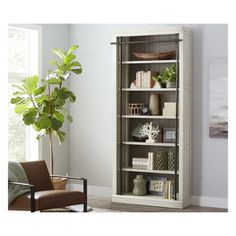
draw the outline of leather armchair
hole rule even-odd
[[[44,160],[40,160],[40,161],[20,162],[25,172],[29,182],[29,184],[22,183],[16,182],[8,182],[11,184],[29,186],[30,192],[22,195],[18,197],[9,205],[8,210],[25,210],[33,212],[42,210],[62,207],[79,204],[83,204],[83,211],[87,213],[87,179],[74,177],[70,176],[53,176],[56,177],[62,177],[75,180],[79,180],[83,182],[83,192],[79,191],[55,190],[54,189],[46,164]]]

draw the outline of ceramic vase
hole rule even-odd
[[[141,196],[146,194],[147,193],[146,186],[146,179],[144,179],[143,175],[137,175],[135,179],[133,181],[134,184],[133,193],[135,195]]]
[[[149,108],[151,115],[160,115],[160,98],[159,94],[152,94],[150,95],[149,104]]]

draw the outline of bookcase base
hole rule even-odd
[[[130,194],[126,194],[122,195],[112,195],[112,202],[122,203],[131,204],[142,205],[149,206],[164,207],[171,208],[182,209],[188,206],[189,206],[189,200],[180,200],[164,199],[161,197],[149,195],[143,196],[137,196]]]

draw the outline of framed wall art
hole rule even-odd
[[[228,138],[228,62],[227,58],[216,58],[209,61],[209,67],[209,138]]]
[[[176,136],[176,132],[175,128],[163,128],[163,142],[166,143],[175,143]]]

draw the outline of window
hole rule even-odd
[[[30,75],[40,75],[40,41],[41,29],[37,26],[9,26],[8,31],[8,92],[9,98],[8,115],[9,119],[8,124],[8,159],[13,160],[22,161],[39,159],[39,144],[35,137],[37,136],[34,131],[31,127],[25,126],[23,122],[21,117],[14,113],[14,106],[10,102],[10,97],[14,89],[12,86],[12,84],[20,83],[22,79]]]

